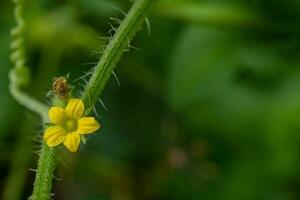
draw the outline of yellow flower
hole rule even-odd
[[[82,99],[70,99],[65,109],[61,108],[63,107],[54,106],[50,108],[48,113],[50,120],[54,125],[46,129],[44,135],[44,139],[49,147],[53,147],[58,145],[62,143],[72,152],[76,152],[79,146],[81,137],[80,135],[89,134],[95,131],[101,127],[94,117],[82,117],[84,112],[84,105]]]

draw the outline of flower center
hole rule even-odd
[[[65,128],[67,132],[72,132],[77,130],[77,125],[78,127],[77,122],[77,120],[71,119],[67,119],[64,124],[64,128]]]

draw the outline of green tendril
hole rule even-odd
[[[26,65],[26,61],[24,39],[24,33],[26,26],[23,14],[23,4],[24,6],[23,0],[12,0],[15,4],[15,8],[14,12],[15,14],[16,26],[11,31],[12,40],[10,45],[12,50],[10,57],[14,67],[11,70],[9,74],[10,85],[9,87],[11,95],[15,98],[16,101],[28,109],[42,116],[45,120],[47,111],[47,106],[39,102],[23,92],[21,88],[28,86],[30,82],[30,70]]]

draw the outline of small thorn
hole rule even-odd
[[[149,18],[146,17],[145,20],[146,25],[148,34],[149,37],[151,34],[151,27]]]
[[[98,112],[97,111],[95,106],[94,105],[93,110],[97,118],[101,119],[101,118]]]
[[[29,171],[36,172],[37,172],[37,169],[35,169],[29,168]]]
[[[94,65],[98,63],[99,62],[91,62],[87,63],[82,63],[79,65]]]
[[[58,160],[66,169],[70,170],[71,169],[62,159],[58,159]]]
[[[123,17],[126,17],[127,13],[120,9],[115,7],[112,8],[118,11],[125,16]]]
[[[102,102],[104,101],[99,98],[98,101],[104,109],[105,111],[109,111],[108,110],[104,102]]]
[[[62,181],[63,179],[63,177],[61,173],[59,174],[60,176],[60,178],[54,175],[53,176],[54,179],[58,181]]]
[[[119,80],[115,72],[113,70],[112,73],[119,87],[121,87]]]
[[[129,42],[128,47],[138,51],[140,51],[142,49],[132,46]]]
[[[121,24],[122,22],[123,21],[117,18],[111,17],[110,18],[111,20],[116,22],[117,24]]]
[[[94,70],[94,68],[91,68],[90,70],[80,77],[72,81],[73,82],[75,82],[79,80],[82,80],[87,77],[91,76]]]

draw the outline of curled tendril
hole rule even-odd
[[[15,4],[14,15],[15,13],[16,26],[11,31],[12,40],[10,46],[12,50],[10,58],[14,66],[14,67],[11,71],[9,76],[11,83],[18,87],[24,87],[28,85],[30,81],[30,73],[28,67],[26,67],[26,58],[25,53],[24,38],[25,22],[23,18],[23,7],[22,0],[12,0]]]
[[[22,91],[20,89],[29,85],[30,81],[30,71],[26,64],[25,48],[24,41],[25,21],[23,17],[23,0],[12,0],[15,4],[14,15],[15,13],[16,26],[11,31],[12,40],[10,46],[12,50],[10,58],[13,64],[13,68],[11,70],[9,74],[10,84],[9,88],[11,94],[18,103],[24,106],[28,109],[36,113],[40,114],[42,118],[46,118],[47,106],[40,102],[34,99],[30,96],[26,94]]]

